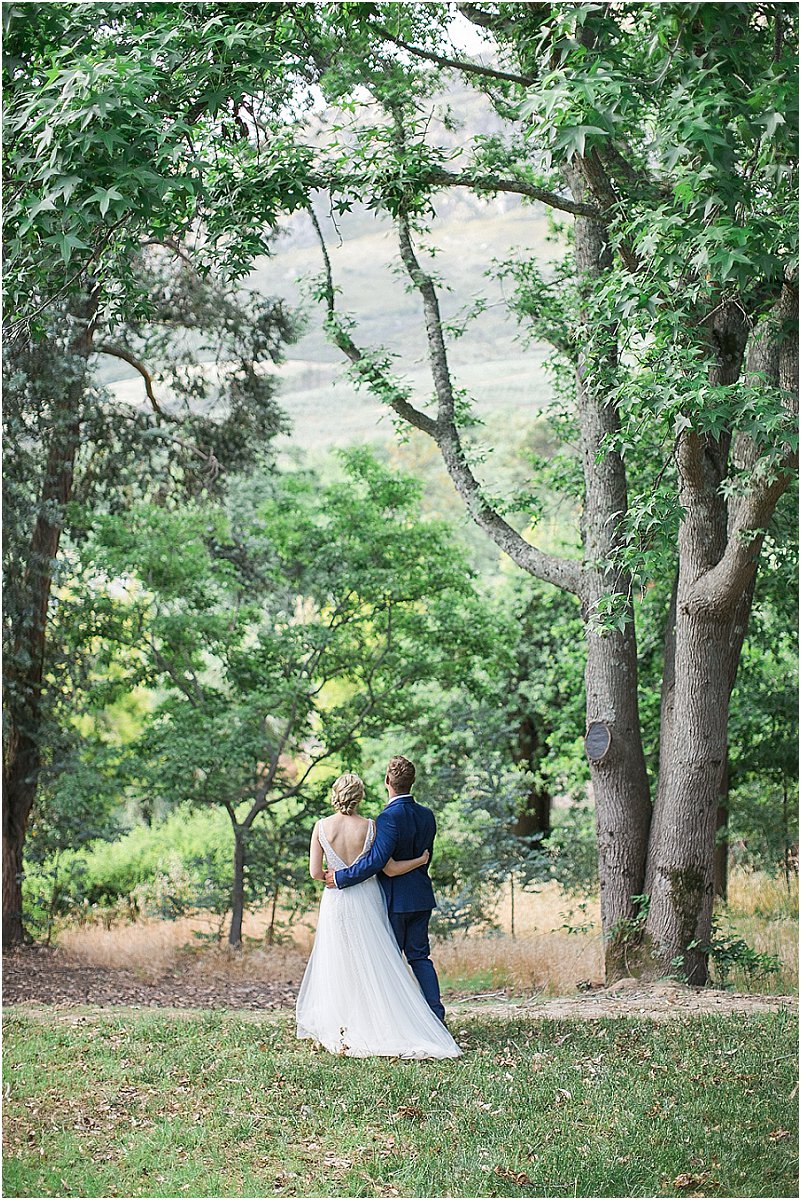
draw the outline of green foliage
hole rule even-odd
[[[84,838],[72,836],[68,820],[78,820],[81,810],[74,804],[58,827],[59,840],[71,844],[44,852],[39,831],[40,816],[28,844],[24,888],[26,917],[34,934],[49,936],[64,921],[102,920],[106,926],[143,915],[168,920],[200,912],[220,917],[218,937],[231,905],[231,879],[230,822],[223,810],[177,805],[165,818],[150,825],[139,824],[121,836],[112,837],[113,829],[84,826]],[[277,889],[281,896],[282,920],[292,922],[318,895],[308,876],[308,832],[271,809],[249,839],[244,885],[248,905],[267,906]]]
[[[110,785],[114,769],[115,752],[101,742],[80,739],[73,730],[52,737],[51,759],[42,772],[38,804],[29,828],[26,841],[23,884],[23,904],[31,933],[49,943],[56,923],[84,900],[91,885],[87,877],[84,848],[98,839],[109,840],[119,831],[115,790]]]
[[[751,983],[780,973],[782,965],[780,959],[774,955],[758,952],[748,945],[743,938],[730,931],[726,930],[720,918],[714,918],[712,925],[712,932],[709,941],[703,943],[693,939],[688,945],[688,949],[699,949],[710,956],[712,964],[715,984],[723,988],[731,986],[729,979],[730,973],[734,970],[742,972]]]
[[[558,5],[493,9],[496,50],[537,83],[481,82],[509,128],[449,149],[437,133],[443,71],[397,50],[385,31],[434,51],[447,48],[448,32],[428,5],[90,5],[7,6],[8,252],[11,320],[35,336],[10,363],[11,620],[23,628],[33,617],[24,561],[51,434],[78,422],[82,441],[69,527],[76,549],[53,608],[63,637],[46,664],[55,724],[87,709],[94,724],[125,689],[149,688],[155,703],[126,749],[127,787],[146,811],[182,801],[237,806],[247,797],[276,828],[273,854],[297,860],[278,828],[297,838],[319,808],[327,773],[369,757],[368,739],[405,729],[412,745],[431,719],[431,788],[454,820],[443,841],[442,882],[459,909],[486,917],[497,881],[523,870],[507,832],[529,786],[578,797],[588,778],[580,738],[583,650],[576,609],[544,596],[510,603],[523,633],[486,616],[443,527],[418,521],[417,492],[357,452],[346,461],[346,480],[325,488],[310,475],[235,483],[227,506],[207,502],[215,468],[247,468],[282,424],[266,374],[295,327],[284,307],[212,287],[211,266],[227,279],[241,279],[280,215],[304,206],[322,182],[339,212],[359,203],[427,230],[448,165],[472,177],[477,195],[492,195],[497,175],[558,192],[580,157],[606,175],[607,190],[595,199],[609,221],[614,262],[598,282],[579,277],[571,247],[548,273],[521,255],[500,268],[515,286],[509,305],[531,333],[556,347],[554,432],[563,449],[531,460],[531,481],[497,506],[539,521],[547,503],[580,511],[584,485],[578,453],[573,366],[580,351],[585,386],[607,393],[621,424],[600,448],[625,462],[630,500],[615,553],[593,567],[631,577],[633,594],[613,587],[588,616],[596,628],[621,628],[633,601],[641,644],[644,734],[650,767],[656,767],[661,640],[679,522],[676,440],[696,434],[712,444],[743,432],[761,455],[757,475],[770,478],[794,436],[780,391],[759,378],[713,387],[707,314],[734,302],[753,325],[770,307],[795,257],[796,15],[785,6]],[[786,680],[793,647],[776,620],[747,646],[733,706],[732,832],[776,860],[778,838],[752,832],[775,823],[781,796],[783,854],[794,833]],[[158,397],[169,396],[167,417],[113,407],[88,382],[77,409],[57,411],[67,385],[87,367],[72,350],[88,288],[103,292],[98,329],[155,368]],[[549,871],[575,888],[590,881],[591,816],[571,807],[553,831]],[[365,351],[353,373],[380,398],[412,396],[389,347]],[[533,714],[540,741],[525,764],[511,745],[521,713]],[[328,335],[341,346],[353,324],[335,313],[327,318]],[[773,529],[766,564],[774,572],[789,530]],[[732,498],[754,481],[732,468],[722,488]],[[457,386],[459,423],[467,428],[476,417]],[[10,635],[11,662],[23,673],[25,649]],[[613,368],[597,366],[615,340],[620,350]],[[489,678],[464,681],[481,655]],[[189,465],[195,456],[212,468],[200,481]],[[340,109],[320,112],[317,88]],[[278,879],[263,867],[262,895]],[[437,777],[436,755],[455,758]],[[489,646],[500,635],[512,657]]]
[[[206,503],[171,509],[139,504],[123,522],[113,515],[99,516],[83,554],[96,576],[92,607],[118,614],[118,636],[132,654],[132,678],[162,689],[163,697],[146,717],[141,735],[124,750],[129,792],[156,808],[180,802],[223,806],[247,847],[247,901],[263,901],[277,889],[301,896],[309,828],[333,774],[360,761],[359,739],[398,723],[425,704],[419,690],[429,682],[452,686],[487,644],[488,624],[461,558],[441,522],[420,520],[418,485],[385,469],[364,450],[343,455],[341,477],[323,487],[311,473],[298,470],[244,481],[233,489],[226,508]]]
[[[569,895],[585,895],[597,888],[598,876],[597,844],[594,809],[580,800],[574,800],[566,810],[557,810],[554,815],[554,827],[548,842],[548,873]]]
[[[88,272],[103,285],[106,315],[125,320],[138,305],[139,286],[125,267],[142,238],[179,238],[202,227],[205,235],[198,245],[201,262],[233,277],[245,273],[255,255],[266,251],[265,231],[274,222],[277,208],[299,194],[295,170],[285,170],[289,158],[297,169],[304,149],[286,136],[270,146],[256,184],[243,106],[265,86],[277,107],[289,99],[288,80],[281,69],[282,39],[264,35],[283,31],[277,15],[262,9],[256,22],[202,6],[183,10],[170,5],[140,9],[106,3],[94,5],[8,5],[5,11],[7,281],[11,327],[20,322],[36,333],[38,314],[55,297],[80,291]]]
[[[6,580],[3,641],[7,748],[14,744],[14,730],[33,740],[45,767],[59,757],[59,746],[83,719],[84,730],[118,720],[108,706],[130,704],[135,687],[152,679],[136,656],[134,631],[123,606],[107,604],[79,552],[97,513],[119,516],[136,500],[148,496],[158,505],[219,486],[224,473],[264,458],[284,419],[275,401],[275,382],[262,368],[279,360],[285,340],[295,337],[296,321],[279,303],[231,293],[213,279],[203,279],[179,256],[170,264],[162,250],[139,254],[134,265],[150,306],[148,316],[110,326],[98,319],[97,347],[142,359],[155,378],[152,412],[117,401],[97,383],[97,373],[74,342],[80,328],[80,305],[71,302],[55,306],[43,320],[44,333],[38,341],[15,340],[4,356],[4,569]],[[60,541],[56,558],[32,551],[32,538],[43,521]],[[39,611],[46,603],[48,616],[43,649],[38,640]],[[198,360],[211,354],[226,359],[224,368],[200,364]],[[53,472],[63,466],[64,481],[53,496]],[[98,731],[101,743],[109,731]]]
[[[533,887],[544,879],[557,878],[565,882],[575,870],[577,887],[593,885],[596,868],[586,861],[594,855],[594,828],[587,833],[585,853],[574,853],[573,831],[558,811],[553,816],[559,823],[546,842],[544,828],[527,836],[514,832],[522,817],[531,817],[533,804],[568,789],[582,792],[586,778],[586,762],[576,728],[581,729],[584,643],[576,603],[556,589],[515,577],[499,580],[486,602],[490,614],[479,662],[451,690],[436,686],[419,693],[419,708],[410,694],[402,724],[363,746],[366,773],[378,786],[386,758],[400,748],[414,760],[418,771],[417,798],[434,809],[438,823],[437,848],[430,867],[439,905],[434,921],[438,933],[493,926],[501,887],[512,880],[517,888]]]
[[[731,798],[727,833],[735,861],[767,871],[788,870],[792,848],[798,838],[798,767],[796,711],[798,682],[797,600],[797,507],[794,496],[789,494],[779,510],[765,547],[765,568],[757,578],[750,623],[731,700],[730,733],[730,784]]]

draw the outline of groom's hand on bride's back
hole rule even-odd
[[[324,872],[324,879],[327,888],[336,888],[335,874],[333,870],[329,869]]]

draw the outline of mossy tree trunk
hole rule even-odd
[[[666,665],[659,775],[650,836],[645,890],[651,898],[643,942],[643,973],[652,976],[677,970],[692,984],[706,983],[715,887],[716,834],[721,796],[726,793],[729,701],[750,613],[757,563],[766,524],[787,484],[794,457],[789,451],[784,467],[738,499],[727,500],[720,485],[730,474],[731,437],[723,433],[718,439],[687,429],[676,447],[680,481],[679,565],[675,612],[673,662]],[[798,340],[792,326],[798,289],[788,281],[772,317],[754,337],[747,367],[774,378],[793,404],[797,386]],[[739,377],[748,331],[739,309],[722,303],[709,324],[709,335],[718,360],[710,381],[715,385],[728,385]],[[738,467],[746,469],[756,456],[745,439],[738,439],[732,451]]]

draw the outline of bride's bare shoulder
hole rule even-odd
[[[365,830],[369,822],[367,818],[361,816],[356,814],[345,814],[335,813],[320,820],[319,824],[323,831],[327,836],[341,830],[348,829],[355,830],[361,828]]]

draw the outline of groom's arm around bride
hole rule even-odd
[[[342,889],[358,884],[381,872],[391,856],[399,861],[417,858],[425,851],[432,852],[436,830],[436,821],[430,809],[416,803],[411,793],[415,777],[415,766],[403,756],[395,756],[388,765],[385,782],[390,800],[377,819],[375,840],[371,849],[350,867],[326,873],[327,886]],[[426,865],[392,878],[379,874],[379,881],[387,902],[387,914],[398,944],[414,973],[429,1005],[439,1018],[445,1020],[437,978],[430,956],[428,928],[431,913],[436,904]]]
[[[398,756],[390,762],[385,781],[389,797],[388,803],[377,818],[375,838],[371,849],[349,867],[325,873],[327,886],[342,889],[361,883],[382,871],[390,859],[403,860],[417,858],[427,850],[431,856],[436,832],[436,821],[430,809],[416,803],[410,791],[415,775],[413,764]],[[433,891],[425,865],[394,879],[381,875],[380,880],[391,912],[394,907],[404,911],[419,911],[436,907]],[[406,769],[399,779],[394,778],[391,769],[396,762]],[[405,783],[409,790],[401,792],[397,789]]]

